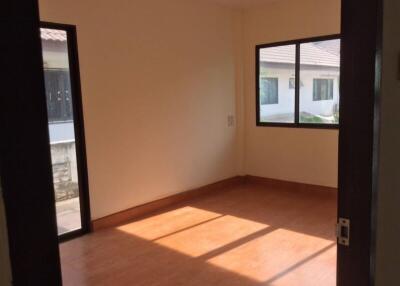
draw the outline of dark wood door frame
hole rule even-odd
[[[1,2],[1,63],[0,67],[3,71],[2,91],[0,95],[0,167],[8,227],[12,272],[14,285],[61,285],[61,279],[51,166],[44,85],[42,56],[39,32],[39,17],[37,1],[10,0]],[[338,286],[374,286],[375,203],[376,199],[377,157],[379,96],[381,40],[382,0],[342,0],[342,55],[341,110],[339,144],[339,216],[351,218],[351,228],[350,247],[338,246]]]
[[[53,182],[51,164],[46,101],[45,97],[42,52],[39,30],[39,11],[37,1],[10,0],[0,2],[1,20],[0,26],[1,40],[0,67],[2,71],[2,89],[0,95],[0,168],[8,231],[13,285],[62,285],[61,277],[54,198]]]
[[[374,286],[375,242],[376,228],[375,223],[376,215],[378,143],[379,135],[378,129],[381,70],[382,36],[382,0],[342,0],[342,34],[341,91],[340,115],[339,150],[339,203],[338,216],[351,219],[350,246],[338,246],[338,286]]]

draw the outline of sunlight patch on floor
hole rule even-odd
[[[245,192],[229,192],[207,196],[181,207],[153,214],[125,225],[97,232],[62,245],[63,274],[67,278],[64,285],[116,285],[115,280],[119,281],[118,285],[137,285],[139,280],[143,286],[170,285],[189,285],[193,286],[214,285],[245,286],[271,285],[278,286],[336,286],[336,242],[332,225],[336,219],[336,197],[322,195],[305,197],[296,193],[283,195],[281,190],[272,189],[267,191],[250,186]]]
[[[265,282],[270,281],[275,283],[279,280],[289,279],[296,279],[296,277],[306,275],[319,275],[309,271],[316,268],[311,265],[316,263],[324,275],[335,275],[335,268],[331,266],[334,265],[336,260],[336,249],[335,245],[332,241],[284,229],[277,229],[220,254],[214,257],[210,257],[206,262],[224,269],[261,282]],[[287,285],[278,283],[266,285]],[[288,273],[282,274],[282,270],[287,270]]]
[[[123,225],[124,226],[117,227],[118,230],[140,237],[147,240],[156,240],[160,238],[197,225],[221,217],[222,214],[188,206],[183,207],[157,215],[138,221]]]
[[[217,249],[223,247],[240,239],[261,230],[268,228],[268,225],[228,215],[226,215],[217,219],[195,227],[155,241],[157,244],[179,252],[192,257],[199,257]]]

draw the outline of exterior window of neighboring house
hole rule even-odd
[[[288,41],[272,44],[256,45],[256,122],[257,126],[293,127],[310,128],[339,128],[339,106],[340,94],[339,90],[341,53],[340,52],[340,35],[331,35],[320,37]]]
[[[334,83],[333,79],[314,79],[313,82],[313,101],[329,100],[333,100],[333,87]]]
[[[289,89],[295,89],[295,78],[290,78],[289,81]]]
[[[69,77],[69,71],[61,69],[45,69],[44,71],[46,90],[47,105],[48,109],[48,114],[49,122],[69,121],[73,120],[73,112],[71,94],[71,89]]]
[[[268,77],[264,78],[261,78],[261,83],[260,81],[261,87],[261,98],[260,96],[261,104],[263,105],[278,104],[279,100],[278,89],[278,78],[273,78]]]
[[[295,80],[297,79],[293,78],[290,78],[289,81],[289,89],[295,89]],[[300,82],[300,87],[304,87],[304,86],[303,82]]]

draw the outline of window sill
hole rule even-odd
[[[56,124],[60,124],[73,123],[73,120],[63,120],[65,121],[59,120],[61,121],[49,121],[49,125]]]
[[[272,127],[291,128],[314,129],[328,129],[339,130],[339,124],[325,124],[305,123],[275,123],[257,122],[256,125],[258,127]]]

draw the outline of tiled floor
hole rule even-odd
[[[68,199],[70,200],[61,201],[56,203],[57,220],[58,230],[58,234],[62,234],[81,228],[80,207],[79,198]]]
[[[210,285],[245,286],[266,285],[311,286],[336,286],[336,245],[333,227],[336,217],[336,193],[325,191],[298,191],[268,187],[257,184],[248,184],[214,193],[185,203],[140,220],[118,227],[102,231],[62,244],[61,250],[64,285],[133,285],[154,286],[169,285],[206,286]]]

